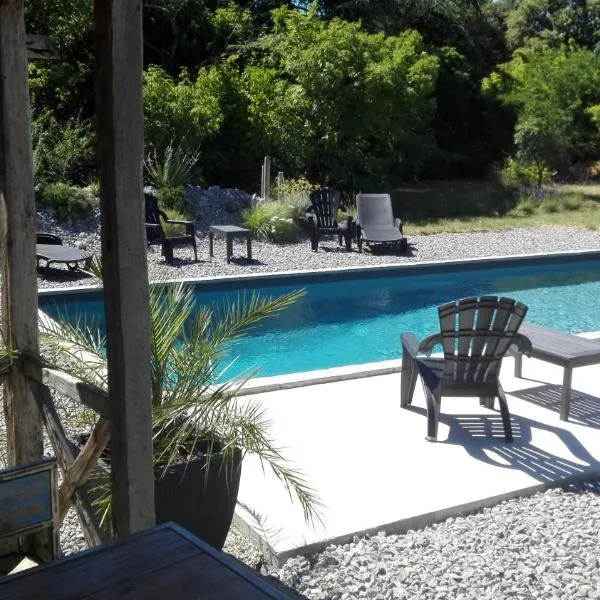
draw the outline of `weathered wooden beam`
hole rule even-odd
[[[29,383],[37,401],[41,415],[60,467],[63,473],[67,473],[69,469],[75,460],[75,454],[66,436],[65,432],[55,408],[49,388],[43,385],[33,382]],[[88,546],[92,547],[102,543],[103,539],[98,521],[86,493],[81,487],[74,490],[75,498],[75,507],[82,526],[82,530]]]
[[[23,0],[0,0],[0,290],[0,324],[6,342],[10,347],[28,354],[37,355],[39,347],[37,313],[37,281],[35,251],[36,213],[35,209],[32,159]],[[21,368],[13,368],[5,380],[4,406],[6,421],[8,459],[10,464],[19,464],[34,461],[42,457],[43,441],[39,412]]]
[[[151,423],[149,292],[143,206],[142,161],[143,157],[142,62],[142,25],[141,0],[95,0],[94,11],[96,42],[96,91],[97,129],[102,231],[102,256],[107,342],[108,374],[108,390],[111,401],[111,464],[113,522],[117,536],[123,536],[154,525],[154,488]]]
[[[86,443],[71,465],[63,475],[63,481],[59,489],[58,510],[58,523],[62,523],[68,510],[72,504],[75,491],[83,486],[86,482],[90,473],[96,465],[98,459],[108,444],[110,437],[110,424],[106,419],[100,418],[96,423],[92,432]]]
[[[32,35],[26,35],[26,40],[27,58],[31,60],[34,59],[57,59],[59,55],[58,52],[56,39],[50,36]]]
[[[33,381],[46,385],[57,392],[81,403],[87,407],[93,410],[103,417],[110,418],[110,403],[108,394],[103,390],[80,380],[70,375],[59,370],[41,367],[29,358],[24,359],[24,368],[26,376]]]

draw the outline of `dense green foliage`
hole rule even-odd
[[[600,158],[600,106],[599,89],[600,0],[370,0],[239,0],[150,0],[144,4],[144,92],[147,153],[163,154],[173,144],[185,155],[200,151],[200,160],[191,173],[193,182],[243,187],[256,191],[263,155],[273,156],[273,171],[348,190],[378,190],[423,178],[436,179],[483,175],[503,164],[505,180],[539,183],[554,177],[573,177],[575,165],[592,164]],[[92,133],[94,113],[92,0],[58,0],[53,3],[31,0],[26,3],[27,31],[56,36],[61,56],[58,61],[32,61],[30,73],[37,178],[40,183],[54,181],[83,184],[94,178]]]

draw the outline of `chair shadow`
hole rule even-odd
[[[414,257],[415,255],[416,246],[409,242],[405,251],[401,251],[398,244],[377,244],[369,247],[365,244],[362,249],[366,248],[375,256],[387,256]]]
[[[600,429],[600,398],[572,389],[572,393],[569,412],[569,420],[596,429]],[[559,414],[562,397],[562,386],[554,384],[544,384],[539,386],[525,390],[511,391],[509,395],[522,399]]]
[[[449,427],[448,439],[437,443],[462,446],[469,455],[478,460],[499,468],[520,470],[542,483],[551,483],[583,475],[587,472],[600,470],[600,461],[594,458],[578,439],[569,431],[520,416],[511,416],[513,435],[513,443],[507,443],[504,438],[504,431],[500,414],[494,413],[488,415],[466,414],[454,415],[442,414],[439,421]],[[554,435],[562,444],[579,462],[552,453],[535,445],[532,440],[534,428]],[[407,409],[426,416],[425,408],[412,406]]]
[[[266,263],[256,259],[249,259],[243,256],[237,257],[233,256],[229,262],[238,266],[253,266],[266,265]]]
[[[46,274],[45,266],[37,269],[37,277],[39,280],[51,282],[67,282],[72,283],[84,279],[92,279],[93,275],[82,269],[72,270],[64,269],[57,267],[51,267]]]

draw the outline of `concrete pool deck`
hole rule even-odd
[[[411,409],[399,408],[400,373],[387,374],[273,391],[253,395],[265,408],[277,441],[293,464],[301,469],[323,504],[323,526],[311,527],[305,523],[299,504],[292,504],[281,484],[252,457],[245,457],[239,495],[241,506],[236,513],[236,523],[275,560],[281,561],[290,556],[318,551],[330,543],[344,543],[356,535],[381,531],[397,533],[477,510],[508,498],[528,494],[562,482],[600,476],[600,365],[578,368],[573,371],[573,396],[570,422],[559,421],[562,369],[533,359],[524,358],[523,379],[513,378],[513,359],[505,358],[501,378],[513,419],[514,443],[505,444],[499,412],[480,407],[476,399],[443,399],[438,443],[426,442],[425,398],[419,382]]]

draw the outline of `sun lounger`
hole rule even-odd
[[[44,272],[44,278],[47,277],[50,267],[54,263],[61,263],[65,264],[70,272],[80,270],[82,266],[88,268],[93,256],[90,252],[85,251],[72,247],[63,245],[61,238],[53,234],[43,233],[36,234],[36,253],[37,267],[41,268],[41,261],[45,261]]]
[[[391,244],[397,246],[404,253],[407,248],[407,239],[403,234],[402,221],[398,218],[394,219],[392,208],[391,198],[389,194],[361,194],[356,195],[357,209],[357,240],[359,252],[362,252],[362,246],[365,241],[367,245],[378,244]]]

